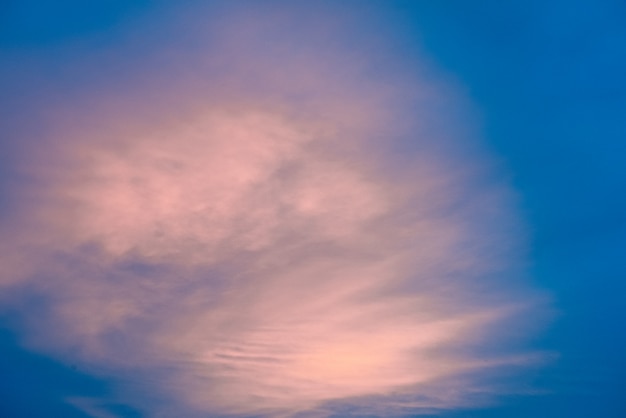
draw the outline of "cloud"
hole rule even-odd
[[[446,114],[434,123],[427,104],[451,101],[450,89],[434,87],[432,79],[379,70],[373,78],[371,62],[386,55],[380,50],[354,52],[332,38],[349,34],[317,14],[299,27],[293,23],[307,11],[222,11],[208,33],[191,24],[188,32],[204,46],[181,50],[161,49],[178,60],[156,71],[140,65],[142,76],[167,83],[156,92],[151,82],[125,92],[86,87],[85,97],[97,105],[83,108],[81,101],[64,105],[70,118],[58,117],[46,138],[28,143],[16,159],[27,180],[12,193],[19,210],[2,220],[2,251],[0,283],[7,289],[26,288],[46,302],[38,307],[14,301],[28,324],[24,332],[35,346],[98,374],[122,380],[121,397],[156,416],[327,416],[367,411],[384,416],[469,406],[498,394],[484,382],[494,373],[535,363],[536,355],[507,349],[508,327],[526,328],[525,314],[538,303],[516,278],[521,236],[506,187],[494,180],[478,149],[459,157],[442,127]],[[169,399],[151,406],[150,398]]]

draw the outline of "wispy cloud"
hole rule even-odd
[[[514,276],[521,238],[511,210],[509,191],[490,175],[476,151],[463,157],[445,151],[446,134],[425,106],[426,99],[451,101],[450,91],[442,88],[438,99],[432,80],[393,76],[378,67],[379,77],[369,73],[384,54],[354,52],[337,42],[324,46],[327,40],[346,35],[319,15],[309,19],[324,26],[324,31],[294,28],[292,12],[222,14],[206,46],[171,53],[181,59],[170,68],[187,68],[187,76],[170,82],[159,95],[145,87],[107,96],[95,89],[91,101],[107,103],[94,110],[78,110],[80,103],[67,105],[79,121],[60,121],[49,137],[27,146],[20,168],[30,180],[14,193],[21,211],[3,220],[3,236],[18,237],[2,241],[3,287],[27,287],[46,300],[45,307],[17,306],[26,318],[35,310],[46,313],[24,331],[42,348],[98,373],[114,376],[171,401],[170,408],[150,407],[140,399],[133,400],[156,416],[230,415],[243,416],[321,416],[365,410],[385,416],[464,406],[493,397],[498,388],[488,388],[484,380],[501,369],[534,363],[536,356],[505,349],[506,327],[526,327],[523,315],[536,302]],[[202,44],[205,31],[193,35]]]

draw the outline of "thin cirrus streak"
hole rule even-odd
[[[476,151],[461,158],[437,141],[450,141],[428,120],[421,120],[411,92],[436,91],[430,82],[403,77],[401,82],[380,83],[360,72],[366,56],[318,46],[315,31],[291,40],[277,27],[249,25],[256,17],[246,12],[243,17],[223,16],[208,51],[188,51],[189,59],[172,65],[179,71],[187,62],[195,76],[165,87],[162,103],[153,103],[135,91],[100,98],[105,105],[91,113],[71,107],[72,114],[97,123],[57,122],[47,139],[25,147],[19,169],[31,180],[14,193],[21,211],[3,219],[3,232],[19,238],[2,242],[4,271],[0,281],[5,288],[29,287],[46,299],[46,315],[26,330],[34,346],[100,374],[116,377],[169,402],[158,406],[122,391],[119,396],[152,416],[330,416],[368,413],[387,417],[469,406],[489,400],[500,391],[486,382],[499,371],[533,364],[538,356],[505,348],[506,327],[528,328],[523,316],[538,302],[512,276],[519,239],[505,188],[490,179]],[[96,416],[94,404],[82,399],[70,402]],[[206,64],[200,56],[221,56],[219,65]],[[27,318],[30,306],[18,306]],[[393,151],[402,144],[412,152]]]

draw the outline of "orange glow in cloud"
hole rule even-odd
[[[1,284],[6,287],[31,286],[51,298],[47,319],[29,330],[34,345],[97,373],[113,376],[170,400],[173,410],[157,410],[144,401],[132,399],[151,416],[331,416],[338,409],[390,416],[467,406],[494,371],[533,362],[534,355],[498,351],[501,329],[525,323],[520,316],[535,302],[508,290],[506,273],[517,264],[515,249],[519,242],[506,188],[488,180],[477,151],[462,158],[445,152],[446,133],[420,117],[420,107],[410,95],[429,97],[436,88],[429,82],[403,77],[395,83],[376,82],[361,71],[369,57],[347,51],[340,45],[324,48],[314,33],[304,31],[293,41],[281,26],[256,25],[254,12],[237,16],[224,13],[207,49],[176,52],[188,57],[171,65],[178,70],[189,64],[188,77],[169,84],[156,104],[140,89],[103,96],[101,109],[72,111],[97,124],[60,121],[47,140],[28,148],[22,170],[37,181],[15,194],[23,211],[4,221],[2,228],[20,239],[3,243]],[[394,154],[394,146],[405,143],[417,151]],[[441,89],[442,101],[450,100],[450,91]],[[276,14],[274,22],[283,22],[289,14]],[[205,57],[221,57],[218,66]]]

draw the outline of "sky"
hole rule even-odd
[[[24,0],[3,2],[0,14],[0,417],[132,418],[209,417],[441,417],[445,418],[626,416],[626,312],[622,306],[626,275],[626,78],[626,5],[619,1],[318,1],[61,1]]]

